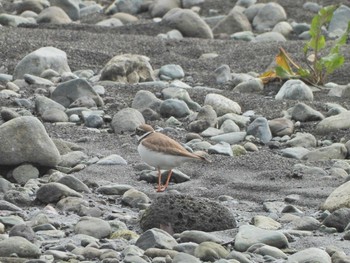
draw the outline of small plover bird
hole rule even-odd
[[[172,169],[179,166],[184,163],[189,161],[198,160],[208,161],[205,157],[198,154],[187,151],[181,144],[177,142],[173,139],[159,132],[156,132],[150,125],[144,124],[137,127],[137,134],[144,134],[137,139],[139,143],[138,147],[138,151],[142,160],[149,165],[156,168],[158,171],[158,183],[157,192],[163,192],[167,187],[169,183],[172,173]],[[161,180],[161,170],[169,170],[166,182],[163,186]]]

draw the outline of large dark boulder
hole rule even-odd
[[[176,234],[187,230],[199,230],[208,232],[212,231],[216,231],[234,228],[236,227],[236,222],[232,213],[228,208],[217,202],[204,198],[194,197],[186,195],[175,194],[166,194],[156,198],[150,206],[146,210],[142,216],[140,224],[142,229],[145,231],[152,228],[161,228],[164,226],[170,226]]]

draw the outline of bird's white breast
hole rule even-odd
[[[191,158],[183,156],[179,156],[168,154],[162,152],[152,151],[140,143],[138,146],[138,151],[140,155],[142,160],[149,165],[163,170],[169,170],[179,166],[183,163],[189,161],[193,160],[193,158]]]

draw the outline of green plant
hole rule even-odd
[[[338,6],[333,5],[322,8],[319,12],[312,20],[311,26],[309,31],[311,38],[305,45],[303,50],[306,67],[303,67],[294,62],[283,48],[280,48],[280,52],[276,57],[276,62],[277,66],[272,70],[263,73],[260,77],[265,83],[277,78],[286,79],[296,78],[301,79],[310,84],[315,85],[320,85],[324,84],[328,76],[343,65],[344,61],[344,57],[340,52],[340,47],[346,43],[350,30],[350,20],[349,22],[346,31],[335,41],[330,49],[329,54],[321,57],[321,51],[326,48],[326,40],[322,28],[328,24],[331,20],[334,12]]]

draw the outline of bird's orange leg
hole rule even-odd
[[[161,182],[161,173],[159,169],[158,178],[158,185],[157,192],[164,192],[168,186],[169,183],[172,175],[172,170],[169,171],[165,185],[162,185]]]
[[[162,177],[160,169],[158,167],[158,181],[157,192],[162,192],[165,190],[162,190],[163,186],[161,182],[161,177]]]
[[[171,169],[168,174],[168,175],[165,185],[163,186],[164,188],[163,192],[166,188],[167,188],[171,178],[173,172],[172,171]]]

